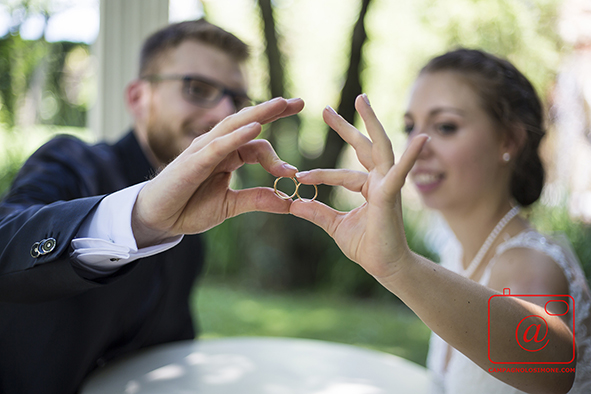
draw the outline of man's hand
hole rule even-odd
[[[132,213],[132,227],[138,248],[156,244],[168,238],[183,234],[193,234],[205,231],[221,223],[226,219],[250,211],[263,211],[277,213],[288,213],[291,202],[277,197],[272,188],[255,188],[236,191],[229,188],[231,173],[246,163],[260,163],[265,170],[277,177],[293,177],[298,170],[280,160],[267,140],[255,140],[261,130],[261,125],[300,112],[305,104],[301,99],[289,99],[277,98],[255,106],[246,108],[226,118],[207,133],[196,138],[190,146],[153,179],[145,185],[139,194]]]

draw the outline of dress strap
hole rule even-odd
[[[490,279],[492,270],[498,260],[498,256],[508,249],[505,244],[512,238],[507,234],[505,234],[505,239],[499,244],[495,250],[495,254],[488,263],[485,268],[478,282],[480,285],[488,286]]]
[[[486,286],[488,286],[492,270],[492,269],[496,263],[497,259],[497,258],[496,254],[487,265],[478,282],[480,284]]]

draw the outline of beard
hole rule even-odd
[[[186,136],[195,136],[194,129],[189,122],[182,123],[176,130],[175,126],[163,121],[159,122],[152,120],[147,125],[146,130],[148,146],[157,160],[162,164],[167,165],[171,162],[186,149],[189,147],[193,137]],[[207,125],[199,134],[204,134],[210,131],[215,125]]]
[[[165,166],[174,160],[188,145],[186,136],[191,135],[191,126],[188,120],[181,123],[176,123],[166,116],[162,116],[154,102],[152,102],[150,108],[149,117],[146,126],[146,133],[148,146],[154,156],[159,162]]]
[[[147,141],[150,149],[158,161],[166,165],[175,159],[182,151],[175,143],[178,138],[181,138],[178,132],[175,132],[170,125],[163,124],[155,124],[150,122],[147,127]]]
[[[146,126],[146,133],[148,146],[156,159],[165,166],[171,162],[188,147],[195,136],[207,133],[216,125],[212,123],[200,124],[198,118],[186,119],[179,124],[169,117],[163,116],[160,113],[154,102],[152,102],[150,108],[149,117]]]
[[[180,125],[182,130],[175,130],[175,126],[163,116],[161,116],[155,103],[151,99],[149,113],[146,126],[146,132],[148,147],[156,159],[165,166],[175,159],[181,153],[181,149],[177,146],[177,142],[181,137],[183,133],[182,128],[185,125]]]

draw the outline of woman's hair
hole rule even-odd
[[[520,141],[517,135],[519,127],[525,129],[526,135],[521,148],[514,161],[510,187],[513,198],[522,206],[527,206],[535,202],[540,196],[544,183],[544,169],[538,151],[540,142],[545,134],[543,109],[540,100],[528,79],[508,61],[478,50],[458,49],[434,58],[421,70],[421,74],[448,71],[456,72],[468,82],[480,98],[482,106],[493,120],[515,140]]]

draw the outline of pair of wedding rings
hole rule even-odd
[[[298,199],[302,201],[314,201],[318,194],[318,190],[316,185],[314,185],[315,193],[312,199],[305,199],[300,196],[299,192],[299,188],[302,184],[297,181],[295,177],[288,178],[293,181],[295,186],[295,190],[293,194],[288,196],[286,193],[281,192],[277,189],[278,181],[286,177],[277,177],[274,183],[274,191],[277,196],[285,200],[291,199],[297,196]]]

